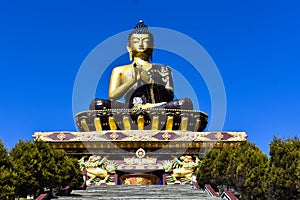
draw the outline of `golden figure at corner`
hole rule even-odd
[[[109,89],[109,96],[110,100],[106,100],[97,98],[92,101],[90,105],[90,110],[98,110],[114,108],[129,108],[148,109],[153,107],[157,107],[175,109],[183,109],[192,110],[193,106],[191,100],[187,98],[177,100],[173,100],[174,96],[173,80],[170,66],[162,64],[154,64],[150,63],[154,49],[154,39],[153,35],[149,30],[147,26],[143,21],[139,21],[132,31],[129,35],[127,47],[131,63],[127,65],[115,67],[111,74]],[[123,97],[125,98],[125,103],[118,100]]]
[[[163,166],[166,172],[172,172],[172,175],[167,177],[167,182],[170,183],[179,183],[181,182],[177,179],[179,178],[183,178],[183,182],[188,182],[192,181],[192,176],[196,169],[196,168],[200,166],[200,160],[197,156],[195,161],[193,161],[192,156],[186,155],[185,156],[181,156],[180,159],[176,158],[175,158],[171,161],[165,161],[163,164]]]

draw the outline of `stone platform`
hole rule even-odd
[[[152,154],[162,157],[170,155],[187,154],[203,157],[207,150],[209,150],[214,147],[235,146],[238,142],[245,141],[248,135],[244,132],[229,132],[225,131],[219,132],[200,132],[173,130],[168,131],[166,130],[111,130],[107,131],[75,132],[60,131],[54,132],[35,132],[33,136],[34,139],[44,141],[54,148],[63,149],[71,156],[79,157],[85,155],[97,154],[97,155],[114,157],[114,159],[122,158],[123,160],[124,155],[134,156],[136,151],[140,148],[144,149],[147,156],[152,156]]]
[[[135,200],[139,199],[150,200],[156,200],[165,199],[180,200],[184,199],[187,200],[191,199],[207,200],[220,199],[215,197],[208,197],[203,190],[195,190],[189,185],[150,185],[148,186],[114,186],[98,187],[92,186],[87,188],[87,190],[75,190],[71,192],[71,196],[62,196],[57,199],[60,200],[72,200],[70,199],[79,200],[100,200],[98,199],[107,200],[112,200],[110,199],[119,200]]]
[[[247,135],[245,132],[200,132],[176,130],[109,130],[105,131],[73,132],[37,132],[33,134],[34,139],[44,141],[54,148],[65,150],[68,155],[80,159],[83,168],[91,165],[96,166],[92,169],[87,169],[86,175],[90,177],[92,172],[98,176],[98,172],[104,173],[102,179],[95,177],[89,180],[88,185],[93,185],[93,183],[100,185],[105,181],[110,180],[107,184],[116,185],[123,183],[132,184],[139,184],[144,177],[143,184],[171,184],[178,181],[182,184],[188,183],[191,178],[192,168],[196,168],[200,163],[200,160],[214,147],[220,148],[228,146],[235,147],[242,141],[246,141]],[[182,178],[178,177],[177,179],[172,175],[171,171],[175,169],[177,175],[182,174],[187,165],[189,169],[188,175]],[[150,174],[159,178],[155,181],[148,179],[144,179]],[[141,174],[143,176],[134,177]],[[121,179],[125,175],[126,179]],[[177,170],[183,170],[181,173]]]

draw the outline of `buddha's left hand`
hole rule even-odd
[[[153,108],[158,107],[162,105],[166,104],[166,102],[159,102],[161,103],[150,104],[152,103],[140,104],[136,104],[134,105],[134,109],[147,110]]]

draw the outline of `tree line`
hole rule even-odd
[[[282,200],[287,199],[300,199],[300,141],[298,137],[291,139],[286,139],[274,138],[270,144],[270,148],[269,157],[262,152],[258,147],[248,141],[239,143],[238,147],[233,148],[229,147],[212,149],[203,160],[197,171],[197,176],[200,186],[204,187],[204,184],[211,184],[213,188],[217,191],[225,189],[229,189],[233,191],[238,195],[240,199],[253,199],[257,200],[262,199],[278,199]]]
[[[51,192],[66,186],[71,186],[78,187],[83,181],[83,177],[77,159],[69,158],[63,150],[52,149],[49,145],[43,142],[23,141],[19,141],[13,149],[8,153],[7,149],[3,146],[3,142],[0,140],[0,195],[0,199],[12,199],[26,197],[27,195],[31,195],[35,197],[47,191]]]

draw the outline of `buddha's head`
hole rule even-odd
[[[154,39],[152,34],[149,30],[146,24],[143,23],[143,21],[139,21],[139,23],[137,24],[129,35],[128,40],[127,49],[130,55],[130,59],[131,61],[134,57],[138,57],[142,59],[147,61],[152,60],[152,55],[154,48]]]

